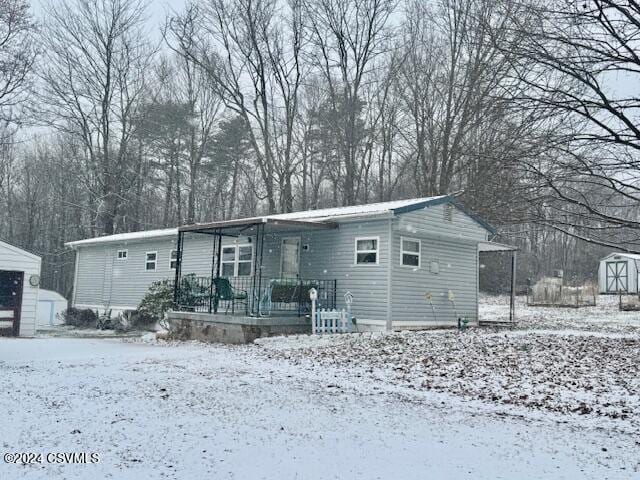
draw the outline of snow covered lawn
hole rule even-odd
[[[536,329],[563,330],[567,329],[597,332],[622,332],[640,334],[640,312],[621,312],[618,308],[619,297],[608,295],[600,295],[597,299],[597,305],[592,307],[570,308],[560,308],[527,306],[525,296],[516,298],[516,309],[517,329],[526,330]],[[481,320],[508,320],[509,316],[508,296],[485,296],[480,298],[479,312]]]
[[[0,339],[0,407],[3,412],[0,440],[3,452],[97,452],[101,461],[92,465],[15,465],[0,463],[0,479],[75,479],[98,478],[131,479],[260,479],[419,479],[608,478],[613,479],[638,478],[640,446],[627,420],[563,413],[469,400],[432,388],[402,378],[409,371],[378,371],[375,358],[343,355],[343,348],[367,351],[355,342],[345,343],[347,336],[318,342],[318,359],[308,359],[295,339],[272,341],[270,345],[233,347],[195,344],[160,345],[109,339]],[[398,334],[388,346],[378,345],[377,351],[404,369],[407,363],[401,350],[415,341]],[[457,341],[475,343],[474,336],[456,337],[452,334],[433,334],[434,341],[418,336],[423,347],[442,340],[453,346]],[[422,350],[419,365],[425,372],[428,364],[449,376],[455,374],[431,361],[434,355]],[[486,338],[490,352],[499,345]],[[532,352],[540,347],[531,339]],[[478,385],[475,372],[470,383]],[[455,353],[447,357],[456,364]],[[482,350],[473,346],[472,355]]]
[[[557,334],[553,332],[491,332],[474,328],[461,334],[456,331],[406,332],[390,334],[357,334],[318,338],[308,337],[263,339],[260,343],[271,357],[284,358],[294,363],[310,364],[317,369],[326,364],[358,372],[373,380],[417,390],[447,392],[468,399],[475,399],[497,405],[517,405],[569,414],[618,419],[620,426],[640,432],[640,338],[636,336]]]

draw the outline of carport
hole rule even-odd
[[[511,323],[515,323],[515,305],[516,283],[516,270],[517,252],[518,248],[514,246],[490,241],[485,242],[480,242],[478,245],[478,256],[480,253],[491,254],[510,254],[511,260],[510,284],[509,321]],[[483,322],[486,323],[495,323],[493,322]]]

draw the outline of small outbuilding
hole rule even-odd
[[[600,260],[598,276],[599,290],[599,294],[634,293],[638,293],[638,280],[640,269],[640,255],[627,253],[611,253]]]
[[[0,336],[31,336],[35,335],[38,303],[38,299],[41,265],[41,257],[17,247],[5,241],[0,240]]]
[[[67,299],[55,291],[50,290],[40,289],[39,291],[37,317],[37,328],[40,329],[62,324],[64,322],[60,315],[67,309],[68,304]]]

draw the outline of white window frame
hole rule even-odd
[[[410,268],[421,268],[421,240],[416,238],[407,237],[401,236],[400,241],[400,266]],[[405,254],[418,257],[418,265],[412,265],[404,264],[404,256]],[[418,244],[418,252],[408,251],[404,250],[404,242],[406,241],[413,242]]]
[[[156,251],[147,251],[149,252],[145,252],[144,271],[147,272],[153,272],[157,271],[158,257],[158,252]],[[148,260],[148,255],[150,254],[155,254],[155,259],[153,260]],[[152,269],[148,269],[146,265],[150,263],[154,263],[154,268]]]
[[[172,270],[176,270],[178,258],[177,259],[178,254],[178,250],[176,249],[172,249],[170,250],[169,261],[169,269]],[[172,259],[174,251],[176,255],[176,257],[174,260],[173,257]],[[176,266],[175,267],[173,266],[172,265],[173,262],[176,262]]]
[[[364,236],[362,237],[356,237],[354,240],[354,266],[378,266],[380,259],[380,236]],[[376,253],[376,263],[358,263],[358,253]],[[358,242],[365,240],[376,240],[376,249],[372,250],[358,250]]]
[[[120,249],[122,250],[117,250],[116,257],[117,260],[120,261],[126,261],[128,258],[128,249]],[[120,257],[121,252],[122,253],[124,253],[124,257]]]
[[[233,264],[233,277],[249,277],[253,275],[253,269],[255,250],[254,252],[253,244],[249,243],[244,244],[224,245],[221,246],[222,249],[220,253],[220,264],[218,268],[220,277],[223,274],[222,269],[223,264]],[[244,247],[251,247],[251,260],[247,261],[239,261],[239,250]],[[225,248],[234,248],[234,261],[223,261],[222,258],[223,252]],[[250,273],[247,275],[238,275],[239,267],[240,263],[250,263]]]

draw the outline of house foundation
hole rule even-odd
[[[212,343],[235,344],[245,344],[252,343],[255,339],[265,337],[311,333],[311,323],[309,318],[293,316],[259,317],[193,312],[185,312],[171,311],[166,314],[172,337],[181,340],[197,340]]]

